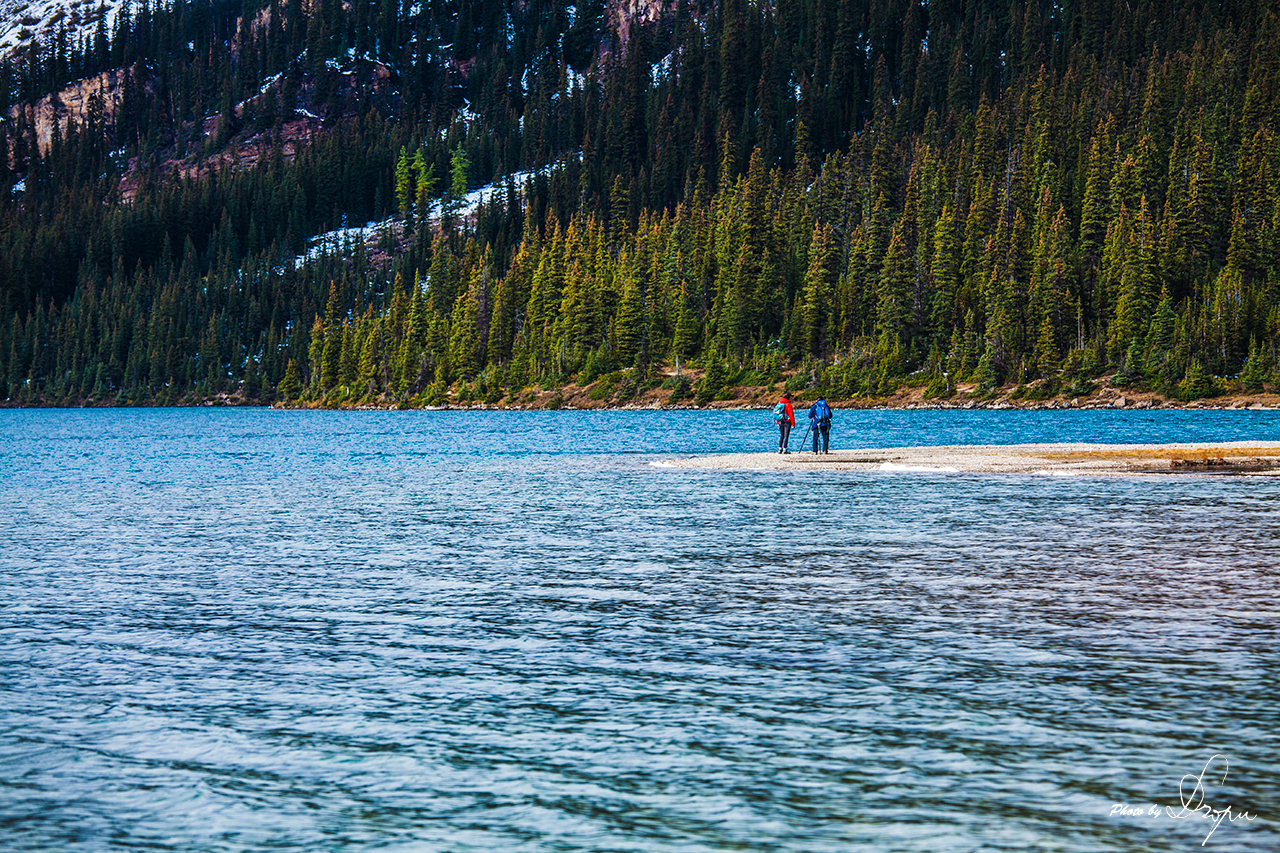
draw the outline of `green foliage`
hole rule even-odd
[[[623,379],[623,373],[619,370],[600,377],[597,383],[591,390],[589,394],[590,399],[598,401],[613,397],[617,389],[619,384]]]
[[[1082,379],[1076,379],[1069,382],[1063,386],[1062,391],[1063,395],[1069,398],[1084,397],[1092,394],[1095,389],[1095,383]]]
[[[986,394],[994,390],[997,383],[997,378],[993,363],[992,350],[987,349],[979,361],[972,378],[977,382],[977,391],[981,394]]]
[[[1068,354],[1062,368],[1062,376],[1069,380],[1075,380],[1083,378],[1086,374],[1085,365],[1085,353],[1080,349],[1073,348]]]
[[[956,392],[955,386],[948,375],[940,374],[933,374],[924,391],[922,396],[926,399],[946,399],[952,397]]]
[[[460,199],[466,195],[470,187],[470,175],[471,163],[466,151],[462,146],[457,146],[452,152],[450,160],[451,165],[450,194],[452,199]]]
[[[1121,387],[1126,387],[1140,380],[1144,374],[1142,359],[1142,348],[1138,340],[1133,340],[1130,345],[1120,368],[1112,382]]]
[[[698,382],[696,388],[695,401],[700,405],[704,405],[716,398],[718,394],[724,390],[726,368],[724,362],[716,358],[712,358],[707,364],[704,374]]]
[[[671,392],[667,401],[668,405],[675,404],[690,398],[693,392],[692,384],[686,374],[681,374],[669,378],[662,383],[661,387]]]
[[[448,393],[449,389],[446,383],[438,380],[426,388],[421,399],[422,404],[430,406],[441,406],[446,404],[449,400]]]
[[[1255,340],[1251,344],[1249,354],[1241,371],[1239,379],[1244,390],[1253,393],[1258,393],[1264,391],[1264,382],[1268,373],[1265,354],[1258,346]]]
[[[278,393],[284,400],[288,401],[296,399],[300,393],[302,388],[296,361],[290,358],[287,365],[286,371],[277,388]]]
[[[1047,378],[1034,383],[1028,386],[1023,398],[1030,401],[1037,401],[1049,399],[1055,397],[1061,389],[1061,384],[1057,378]]]
[[[406,149],[402,146],[400,150],[395,172],[395,192],[398,209],[402,216],[409,212],[415,196],[415,183],[411,165],[411,161]]]
[[[784,385],[785,390],[793,393],[800,392],[813,387],[816,383],[813,373],[807,370],[801,369],[787,379]]]
[[[612,369],[613,361],[609,352],[602,347],[592,350],[588,355],[582,368],[578,373],[577,384],[584,386],[588,385]]]
[[[636,397],[644,388],[646,384],[642,381],[640,371],[631,369],[623,372],[622,378],[617,387],[616,396],[620,403]]]
[[[1177,386],[1177,396],[1179,400],[1188,401],[1217,396],[1224,390],[1218,380],[1206,372],[1199,359],[1193,359],[1183,379]]]

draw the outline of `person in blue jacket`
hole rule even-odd
[[[820,398],[812,404],[809,409],[810,426],[813,437],[813,450],[815,454],[819,453],[819,436],[821,436],[821,453],[829,453],[829,436],[832,417],[832,410],[824,398]]]

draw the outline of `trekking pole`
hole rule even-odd
[[[812,424],[810,424],[809,428],[807,428],[804,438],[802,440],[802,448],[807,447],[807,443],[809,435],[812,429]]]

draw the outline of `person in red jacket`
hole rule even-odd
[[[779,401],[775,406],[773,412],[775,421],[780,429],[779,453],[789,453],[788,445],[790,433],[795,424],[794,413],[789,392],[784,391]]]

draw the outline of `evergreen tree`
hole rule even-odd
[[[833,344],[833,294],[835,283],[836,244],[830,226],[818,224],[814,228],[809,249],[809,266],[804,283],[803,300],[801,304],[801,334],[809,354],[816,356],[823,356],[827,348]]]
[[[398,157],[395,174],[395,193],[397,208],[402,216],[408,216],[411,211],[411,206],[415,198],[415,184],[412,163],[406,149],[402,146]]]
[[[289,359],[285,373],[277,387],[278,394],[285,400],[292,400],[298,397],[302,389],[299,370],[295,359]]]

